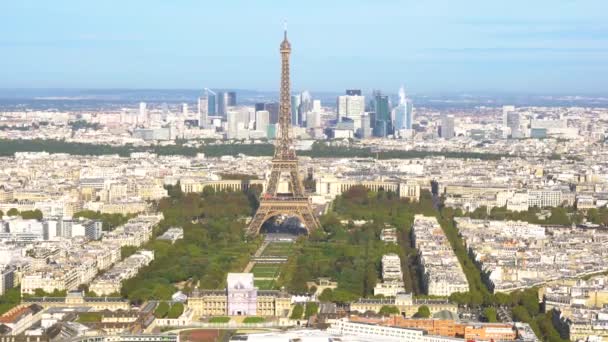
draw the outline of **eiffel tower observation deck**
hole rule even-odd
[[[297,156],[294,147],[291,131],[290,64],[291,45],[287,38],[287,30],[284,30],[284,40],[280,43],[281,63],[281,81],[279,115],[279,130],[275,145],[275,149],[271,171],[266,190],[261,196],[260,205],[249,226],[248,233],[254,235],[259,233],[262,226],[267,220],[278,215],[282,215],[298,217],[309,233],[313,230],[319,228],[319,223],[313,212],[310,200],[304,193],[304,187],[299,172]],[[289,191],[279,193],[279,185],[282,181],[287,181]]]

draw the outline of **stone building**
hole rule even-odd
[[[275,290],[259,290],[254,285],[252,273],[228,273],[227,288],[223,290],[200,290],[196,291],[188,298],[188,307],[194,311],[194,317],[209,316],[249,316],[253,315],[262,316],[287,317],[291,307],[291,298],[287,293]]]
[[[411,293],[399,293],[394,297],[384,298],[380,299],[368,298],[361,298],[356,301],[351,303],[350,308],[351,312],[357,312],[364,313],[368,311],[379,313],[379,312],[383,306],[394,306],[398,308],[401,315],[408,317],[414,316],[420,306],[427,306],[432,314],[435,314],[443,311],[447,311],[455,313],[457,312],[457,305],[450,303],[445,299],[414,299]]]

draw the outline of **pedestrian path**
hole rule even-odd
[[[276,283],[281,273],[282,268],[287,261],[290,253],[293,247],[293,239],[279,238],[275,236],[268,236],[260,247],[253,255],[251,259],[243,271],[245,273],[253,273],[256,286],[261,290],[265,290],[276,289]]]

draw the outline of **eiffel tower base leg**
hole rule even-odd
[[[297,199],[293,200],[275,200],[261,201],[260,205],[249,225],[248,230],[248,235],[255,235],[259,234],[263,224],[269,219],[275,216],[280,215],[294,216],[299,218],[301,222],[306,228],[309,234],[314,230],[319,228],[320,226],[315,216],[309,203],[306,199]]]

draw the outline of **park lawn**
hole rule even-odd
[[[289,256],[290,253],[293,247],[293,243],[287,242],[272,242],[265,248],[263,253],[261,254],[264,256]]]
[[[230,317],[222,316],[218,316],[216,317],[212,317],[209,319],[209,323],[228,323],[231,319]]]
[[[253,273],[255,278],[277,278],[280,271],[282,265],[280,264],[262,264],[256,263],[253,268],[251,272]]]
[[[273,280],[254,280],[254,285],[260,290],[271,290],[276,289],[276,282]]]
[[[98,312],[87,312],[83,313],[79,313],[78,316],[77,322],[82,323],[94,323],[101,322],[102,318],[102,314]]]
[[[251,316],[244,318],[243,323],[261,323],[265,322],[265,319],[262,317],[254,316]]]

